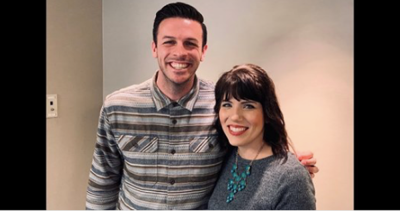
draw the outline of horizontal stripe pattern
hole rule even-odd
[[[225,154],[217,140],[217,133],[213,126],[215,115],[213,111],[214,102],[214,84],[196,78],[194,87],[189,93],[176,103],[170,101],[155,85],[155,76],[139,85],[134,85],[115,92],[107,96],[100,113],[96,144],[89,179],[86,205],[86,209],[205,209],[218,175]]]

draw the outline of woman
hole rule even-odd
[[[208,209],[226,209],[230,210],[239,209],[243,210],[250,209],[264,210],[277,209],[293,210],[298,209],[316,209],[315,191],[310,175],[306,169],[298,160],[296,156],[289,151],[290,142],[286,132],[284,119],[278,103],[273,82],[262,68],[252,64],[236,65],[232,70],[223,74],[218,81],[215,88],[216,104],[214,110],[218,115],[216,126],[220,136],[220,140],[230,149],[222,171],[208,204]]]

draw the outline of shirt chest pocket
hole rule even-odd
[[[130,189],[133,187],[140,188],[147,187],[151,187],[159,181],[158,172],[158,137],[144,136],[140,136],[122,135],[118,140],[118,144],[123,154],[124,158],[124,174],[126,175],[125,179],[126,178],[132,186],[124,186],[130,191],[135,192],[135,189]]]
[[[118,143],[119,143],[121,150],[125,152],[133,152],[150,153],[157,152],[158,148],[158,139],[157,137],[143,136],[138,136],[122,135],[119,139]]]
[[[194,138],[189,142],[189,151],[195,153],[200,153],[219,152],[220,150],[220,145],[216,136],[211,136],[210,137]]]

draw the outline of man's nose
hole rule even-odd
[[[179,57],[186,57],[187,53],[187,51],[184,45],[179,43],[175,46],[173,53],[174,56]]]

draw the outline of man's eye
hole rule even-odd
[[[192,47],[197,47],[198,45],[196,43],[188,42],[187,41],[186,45]]]
[[[174,44],[174,41],[166,41],[164,42],[162,43],[164,44]]]

